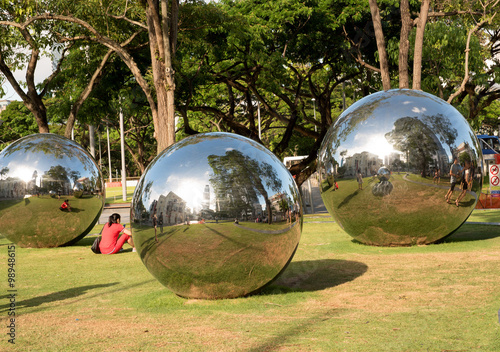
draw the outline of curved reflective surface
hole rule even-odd
[[[131,210],[132,234],[137,251],[148,270],[164,285],[180,296],[192,298],[214,299],[244,296],[258,290],[276,278],[291,260],[299,242],[302,226],[302,206],[299,192],[291,175],[281,162],[269,151],[252,140],[231,133],[208,133],[189,137],[171,146],[158,155],[148,167],[138,183],[133,198]]]
[[[101,173],[92,157],[78,144],[64,137],[53,134],[36,134],[21,138],[4,149],[0,154],[0,233],[21,247],[54,247],[73,244],[85,236],[98,220],[104,204],[104,185]],[[69,207],[61,206],[67,199]]]
[[[475,207],[482,182],[481,168],[482,158],[479,143],[467,122],[456,109],[444,101],[427,93],[411,90],[391,90],[370,95],[357,102],[344,112],[330,128],[322,144],[318,159],[318,170],[320,174],[322,198],[328,210],[345,231],[360,242],[371,245],[394,246],[434,243],[442,239],[457,229],[469,216]],[[472,180],[457,207],[455,201],[462,191],[457,183],[448,204],[444,198],[450,188],[450,169],[456,156],[462,166],[471,165]]]

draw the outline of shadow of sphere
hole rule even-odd
[[[293,261],[286,270],[274,283],[277,286],[285,286],[293,290],[306,291],[317,291],[341,285],[354,280],[362,275],[368,270],[368,266],[363,263],[355,261],[328,259],[321,260],[301,261]],[[273,293],[280,290],[272,286],[265,289],[262,294]]]
[[[275,279],[289,263],[298,245],[302,229],[302,209],[299,191],[291,175],[281,162],[268,150],[252,140],[231,133],[208,133],[189,137],[173,145],[158,155],[148,167],[139,181],[132,200],[131,215],[132,232],[137,251],[146,267],[157,280],[181,297],[209,299],[231,298],[245,296],[259,289]]]
[[[104,184],[100,170],[90,154],[77,143],[59,135],[43,133],[24,137],[11,144],[0,153],[0,233],[21,247],[36,247],[41,248],[71,245],[85,236],[97,222],[104,205]],[[61,209],[62,203],[68,199],[69,208]]]
[[[357,241],[368,245],[385,246],[402,246],[434,243],[448,236],[464,223],[475,207],[482,183],[482,155],[478,140],[466,120],[453,106],[430,94],[421,91],[397,89],[376,93],[363,98],[347,109],[330,128],[323,141],[318,155],[318,169],[320,176],[322,198],[327,209],[343,229]],[[471,181],[457,207],[454,202],[462,192],[458,182],[452,194],[450,205],[444,199],[451,187],[450,169],[456,156],[462,166],[470,165]]]

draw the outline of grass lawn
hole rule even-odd
[[[122,187],[108,187],[107,189],[106,187],[105,198],[105,203],[108,204],[125,203],[125,201],[123,201],[123,192]],[[132,200],[133,195],[135,188],[136,187],[127,187],[127,197],[126,195],[127,200],[126,202],[130,203]]]
[[[8,343],[10,300],[6,268],[0,292],[1,351],[500,351],[500,325],[498,319],[500,304],[500,234],[498,226],[465,224],[444,243],[435,245],[393,248],[366,246],[353,241],[329,216],[318,214],[305,217],[303,232],[295,257],[281,277],[259,294],[243,298],[220,300],[197,300],[180,298],[161,285],[147,270],[138,256],[127,247],[125,252],[114,256],[94,255],[89,248],[93,240],[90,235],[73,246],[47,249],[15,248],[15,324],[16,334],[15,345]],[[500,214],[490,211],[474,211],[470,220],[489,222]],[[0,262],[8,264],[8,241],[0,236]]]
[[[60,199],[51,197],[47,195],[42,196],[0,201],[0,227],[5,229],[3,233],[18,244],[24,247],[55,247],[76,242],[75,234],[81,234],[80,239],[84,237],[90,231],[100,213],[102,206],[102,197],[86,195],[78,199],[72,196],[66,196]],[[60,207],[64,199],[68,199],[71,207],[71,212],[61,212]]]

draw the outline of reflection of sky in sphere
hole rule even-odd
[[[212,155],[219,156],[224,156],[228,151],[237,150],[250,159],[270,164],[274,169],[277,178],[283,181],[292,178],[284,166],[273,154],[263,147],[259,146],[240,136],[236,139],[229,134],[222,134],[226,138],[204,138],[200,144],[196,138],[181,141],[158,156],[154,163],[162,167],[149,167],[146,173],[145,185],[150,180],[155,180],[154,185],[148,195],[149,203],[144,199],[147,208],[153,200],[158,200],[161,195],[166,196],[166,192],[172,191],[186,202],[186,206],[192,210],[201,208],[203,201],[205,185],[210,185],[210,209],[215,209],[215,192],[210,181],[213,171],[208,161],[208,157]],[[268,188],[264,180],[263,184],[269,197],[278,192]],[[258,198],[259,203],[265,208],[264,198],[259,193]],[[281,190],[287,193],[289,188],[287,183],[283,182]]]
[[[62,166],[68,175],[72,172],[77,173],[79,178],[83,177],[94,178],[99,177],[90,155],[79,145],[75,142],[61,136],[53,134],[34,134],[20,139],[10,145],[0,153],[0,169],[8,169],[8,172],[2,178],[18,178],[26,182],[32,180],[35,170],[39,179],[46,174],[49,170],[55,166]],[[18,149],[24,152],[13,152]]]
[[[474,144],[468,132],[470,128],[458,111],[446,102],[431,95],[423,92],[418,92],[418,96],[413,91],[402,91],[397,94],[387,95],[376,93],[363,99],[354,104],[342,114],[336,124],[345,123],[347,117],[362,112],[363,116],[358,116],[352,132],[340,137],[341,143],[334,156],[337,161],[364,152],[368,152],[378,156],[381,160],[393,153],[404,154],[401,150],[396,150],[386,138],[387,133],[393,131],[396,120],[402,117],[408,117],[417,119],[428,126],[442,145],[444,136],[434,128],[433,123],[438,116],[445,123],[452,127],[462,139],[456,139],[450,147],[455,149],[462,143]],[[448,147],[443,149],[451,161],[451,151]],[[348,151],[344,156],[339,155],[344,151]]]

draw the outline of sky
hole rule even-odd
[[[52,72],[52,66],[51,59],[45,56],[42,56],[39,61],[36,68],[35,73],[35,83],[40,83],[49,76]],[[21,99],[7,80],[6,79],[2,86],[6,94],[2,97],[0,97],[1,100],[16,100],[21,101]],[[13,72],[14,76],[18,82],[25,82],[25,78],[26,70],[20,70]],[[22,89],[26,92],[24,88]]]

